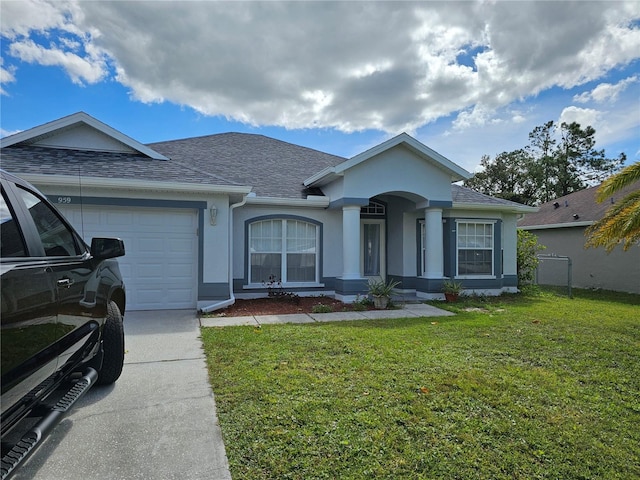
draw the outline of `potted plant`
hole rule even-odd
[[[461,282],[457,282],[453,280],[444,280],[442,289],[444,293],[447,302],[455,302],[462,291],[463,287]]]
[[[370,279],[369,282],[369,288],[368,292],[373,299],[375,309],[386,309],[392,294],[395,288],[400,282],[391,280],[387,283],[381,279],[380,280]]]

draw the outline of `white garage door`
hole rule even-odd
[[[126,287],[128,310],[172,309],[196,308],[197,272],[197,217],[196,210],[148,208],[83,206],[81,211],[80,206],[59,206],[61,211],[89,244],[92,237],[118,237],[123,239],[125,243],[126,255],[118,259]]]

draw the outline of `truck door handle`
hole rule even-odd
[[[62,278],[57,281],[57,286],[61,288],[70,288],[73,283],[74,283],[72,279],[68,278]]]

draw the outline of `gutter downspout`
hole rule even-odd
[[[233,291],[233,212],[235,208],[240,207],[246,204],[249,195],[245,195],[242,201],[231,205],[229,211],[229,249],[228,247],[229,256],[228,273],[229,277],[228,281],[229,287],[229,299],[220,301],[200,309],[201,313],[207,313],[227,307],[235,303],[235,297]]]

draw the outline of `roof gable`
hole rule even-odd
[[[109,126],[83,112],[79,112],[19,133],[0,140],[0,148],[15,146],[31,146],[62,149],[133,154],[140,154],[155,160],[168,160],[166,157]]]
[[[350,169],[401,145],[410,150],[419,157],[447,173],[451,177],[451,181],[457,181],[470,178],[471,174],[464,169],[448,159],[407,134],[402,133],[340,164],[333,167],[329,167],[306,179],[304,183],[307,186],[320,186],[325,185],[339,177],[344,175],[345,171]]]

